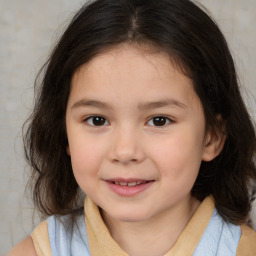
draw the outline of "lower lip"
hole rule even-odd
[[[107,181],[107,184],[111,190],[120,196],[129,197],[135,196],[141,193],[150,187],[153,183],[153,181],[151,181],[141,184],[137,185],[133,187],[125,186],[118,185]]]

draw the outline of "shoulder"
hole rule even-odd
[[[35,256],[37,255],[32,238],[30,237],[28,237],[22,241],[15,246],[9,253],[7,256]]]
[[[52,255],[51,251],[51,247],[49,238],[47,221],[43,221],[45,222],[40,223],[31,234],[31,237],[33,241],[34,247],[36,251],[38,256],[45,255]]]
[[[238,245],[237,252],[237,256],[252,256],[256,255],[256,233],[253,229],[246,225],[242,225],[241,228],[241,237],[240,241]]]

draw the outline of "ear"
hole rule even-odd
[[[68,154],[70,157],[70,149],[68,145],[66,148],[67,155]]]
[[[220,154],[224,146],[226,138],[226,136],[224,133],[224,131],[217,128],[210,128],[207,132],[205,138],[204,147],[202,156],[202,160],[208,162],[212,160]]]

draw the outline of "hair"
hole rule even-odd
[[[226,221],[237,224],[246,222],[250,211],[252,196],[249,192],[249,184],[256,185],[256,170],[254,162],[255,144],[255,130],[240,93],[235,66],[226,41],[222,33],[214,21],[205,12],[192,2],[188,0],[96,0],[86,4],[76,14],[58,42],[48,60],[39,73],[44,75],[41,80],[37,77],[35,84],[37,95],[33,112],[25,124],[24,141],[26,158],[32,169],[30,184],[35,205],[44,215],[56,215],[73,214],[83,206],[79,200],[80,189],[74,177],[71,164],[71,160],[65,151],[68,144],[65,123],[65,117],[72,76],[78,68],[106,50],[123,43],[149,45],[167,53],[185,75],[191,78],[195,91],[202,102],[207,126],[218,129],[225,134],[226,140],[222,152],[213,160],[209,162],[202,162],[197,179],[191,192],[197,199],[202,200],[209,195],[213,195],[218,212]]]

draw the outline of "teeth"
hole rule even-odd
[[[137,181],[131,182],[122,182],[114,181],[113,183],[116,185],[126,186],[133,187],[137,185],[143,184],[147,182],[145,181],[139,181],[135,182]]]
[[[129,188],[130,187],[133,187],[137,185],[137,182],[132,182],[128,183]]]

